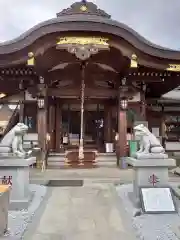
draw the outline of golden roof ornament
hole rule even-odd
[[[132,54],[131,59],[131,63],[130,67],[133,68],[137,68],[138,66],[137,59],[137,55],[136,54]]]
[[[178,64],[169,64],[169,65],[166,69],[167,71],[180,72],[180,65]]]
[[[30,66],[34,66],[35,65],[35,61],[34,54],[33,52],[29,52],[28,55],[27,65]]]
[[[111,16],[105,12],[105,11],[98,8],[96,4],[82,0],[83,1],[73,3],[69,8],[65,9],[58,13],[57,12],[57,17],[62,17],[70,15],[76,15],[80,14],[89,15],[93,15],[107,18],[111,18]]]
[[[84,12],[85,11],[87,11],[87,7],[83,5],[80,7],[80,10]]]
[[[84,5],[83,4],[80,8],[80,10],[84,12],[88,10],[86,6]]]

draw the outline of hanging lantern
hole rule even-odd
[[[120,105],[123,110],[126,110],[128,106],[128,102],[127,98],[122,98],[120,101]]]
[[[37,101],[38,107],[41,109],[43,109],[45,105],[45,101],[44,98],[40,97]]]
[[[131,63],[130,67],[133,68],[137,68],[138,67],[137,58],[136,54],[132,54],[131,59]]]

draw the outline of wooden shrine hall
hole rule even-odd
[[[105,12],[92,3],[84,0],[73,4],[68,8],[59,12],[55,18],[42,22],[12,41],[5,42],[0,44],[0,104],[8,104],[9,98],[15,95],[19,95],[19,101],[14,103],[16,107],[3,133],[6,134],[18,121],[26,123],[29,127],[29,134],[36,134],[39,146],[42,152],[42,160],[47,162],[50,155],[63,156],[64,161],[69,162],[77,161],[82,166],[87,159],[94,161],[97,155],[106,151],[107,143],[114,144],[114,149],[120,158],[128,155],[127,140],[129,140],[127,136],[132,135],[135,122],[148,122],[151,130],[153,120],[158,124],[160,131],[160,136],[164,137],[163,114],[164,105],[160,103],[160,111],[154,114],[151,104],[158,101],[164,94],[180,85],[180,52],[163,48],[149,42],[127,26],[114,20]]]

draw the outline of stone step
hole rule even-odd
[[[64,166],[65,164],[65,163],[64,159],[56,159],[58,160],[55,159],[51,160],[53,159],[48,159],[47,164],[49,166],[53,166],[51,167],[56,166]]]
[[[97,157],[96,158],[97,165],[100,167],[112,167],[116,166],[116,154],[114,153],[99,153]]]
[[[96,162],[101,163],[115,163],[116,162],[116,158],[110,159],[98,159],[97,157]]]
[[[116,153],[114,152],[110,153],[98,153],[99,156],[116,156]]]
[[[116,154],[114,153],[102,153],[98,154],[98,156],[96,157],[96,161],[101,162],[101,161],[104,162],[116,162]]]
[[[51,154],[50,152],[48,158],[47,163],[48,167],[59,167],[64,166],[65,162],[65,153],[60,153],[52,152]]]
[[[65,159],[65,155],[63,156],[48,156],[48,160],[51,161],[63,161]]]
[[[97,166],[112,166],[116,165],[116,154],[114,153],[99,153],[97,157],[96,158],[96,162]],[[50,153],[48,157],[48,166],[50,167],[54,167],[58,166],[60,167],[65,165],[65,153]]]
[[[61,153],[51,152],[49,153],[49,157],[52,156],[60,156],[64,157],[65,155],[65,153]]]
[[[65,165],[65,163],[63,162],[48,162],[47,165],[49,167],[64,167]]]

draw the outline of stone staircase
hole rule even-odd
[[[48,160],[47,159],[47,164],[48,168],[55,168],[64,167],[65,163],[65,153],[58,153],[52,152],[54,153],[49,153]]]
[[[113,151],[113,153],[98,153],[98,156],[96,158],[96,162],[97,166],[100,166],[107,167],[105,166],[112,167],[110,166],[115,167],[116,165],[116,155]]]
[[[94,167],[115,167],[116,165],[116,154],[114,153],[98,153],[98,154],[95,159],[95,161],[93,164]],[[48,160],[47,159],[47,164],[48,168],[66,168],[68,167],[65,162],[65,157],[66,153],[58,153],[52,152],[54,153],[49,153]],[[85,164],[88,168],[88,162],[91,163],[87,160],[89,159],[86,159]],[[79,167],[76,163],[75,168],[79,168]],[[92,164],[93,163],[89,164],[92,165]],[[72,162],[73,164],[73,161]]]

